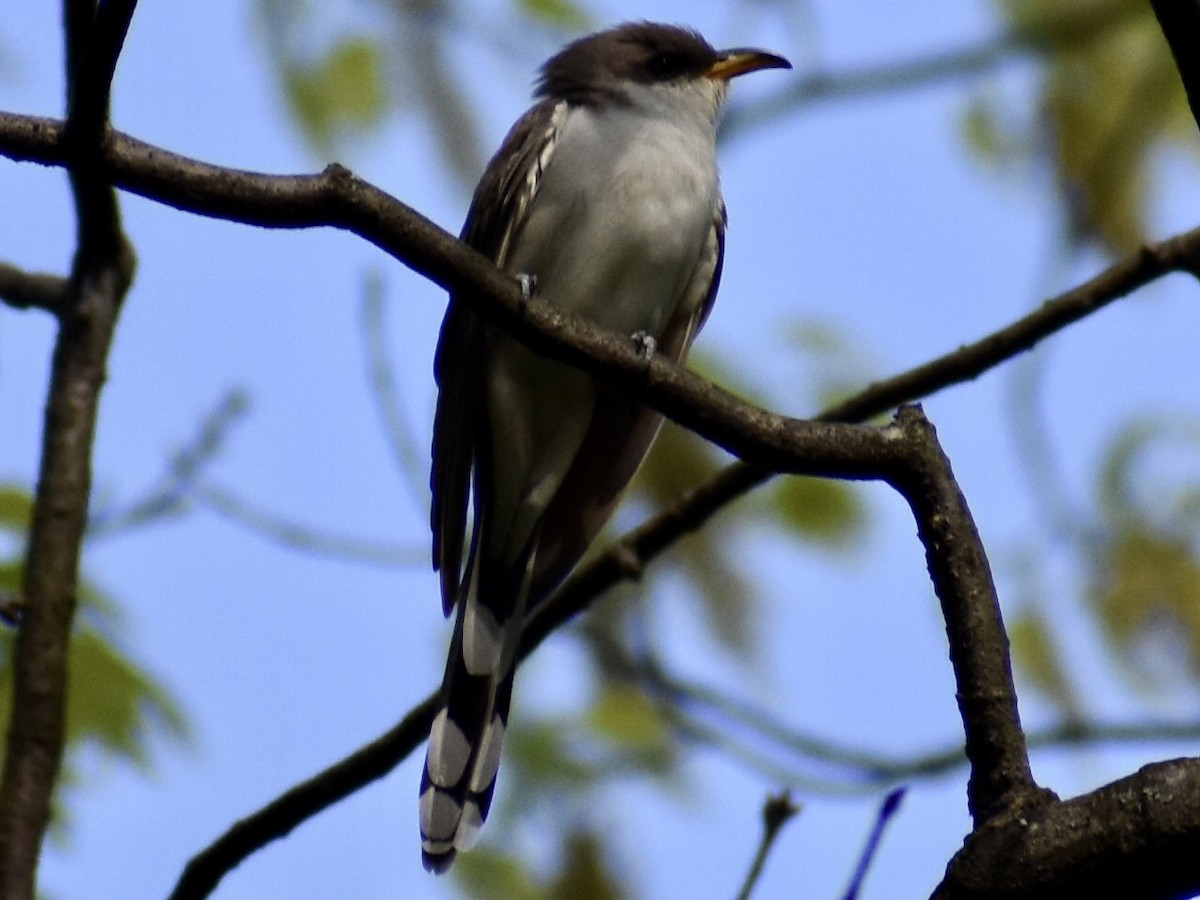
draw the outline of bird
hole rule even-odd
[[[457,614],[420,785],[419,814],[423,865],[439,874],[476,840],[492,801],[508,717],[522,624],[570,573],[606,522],[646,454],[662,421],[658,413],[568,365],[538,355],[479,315],[461,292],[451,294],[433,362],[438,391],[432,446],[432,547],[445,615]],[[782,56],[750,48],[716,50],[694,29],[642,21],[626,23],[575,40],[542,65],[532,107],[514,124],[479,181],[460,238],[540,297],[617,335],[630,336],[642,351],[682,362],[713,305],[724,261],[726,214],[716,166],[716,125],[733,77],[758,70],[792,67]]]

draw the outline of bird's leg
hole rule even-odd
[[[525,305],[531,300],[536,289],[537,280],[537,276],[532,273],[520,272],[515,277],[520,288],[523,300],[522,305],[522,312],[524,312]]]

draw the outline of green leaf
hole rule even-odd
[[[1023,674],[1044,694],[1057,705],[1066,720],[1077,721],[1081,718],[1081,708],[1066,671],[1059,648],[1045,619],[1033,611],[1026,611],[1009,622],[1009,633],[1014,659]]]
[[[621,887],[622,881],[609,869],[601,839],[591,832],[574,831],[568,837],[564,851],[564,858],[558,875],[547,893],[548,900],[620,900],[628,895]]]
[[[52,835],[61,842],[66,836],[70,813],[61,798],[64,792],[82,785],[76,762],[81,749],[98,747],[102,755],[146,769],[149,763],[148,748],[152,733],[179,739],[186,737],[186,724],[180,711],[164,689],[120,651],[109,636],[119,623],[115,605],[84,580],[79,585],[79,608],[70,642],[65,727],[65,754],[62,773],[55,790]],[[11,724],[13,676],[12,657],[16,634],[12,628],[0,628],[0,726],[6,734]],[[23,563],[17,559],[0,562],[0,591],[19,591],[23,577]],[[0,761],[2,765],[4,748],[0,744]]]
[[[527,717],[511,727],[506,739],[507,762],[505,771],[510,774],[519,794],[526,788],[544,790],[561,787],[579,788],[590,783],[596,776],[594,769],[572,752],[565,736],[568,730],[560,720],[543,720],[531,723]]]
[[[621,684],[609,684],[604,687],[600,697],[592,707],[588,716],[591,727],[610,740],[638,752],[657,752],[670,744],[670,732],[654,701],[642,692],[630,686]]]
[[[333,45],[321,60],[312,65],[290,64],[285,71],[285,86],[291,107],[309,136],[318,147],[327,150],[339,133],[351,128],[365,128],[377,124],[385,111],[386,97],[382,75],[381,52],[377,44],[365,38],[346,38]]]
[[[588,26],[589,18],[581,6],[566,0],[517,0],[518,7],[526,14],[549,24],[571,29],[581,30]]]
[[[866,517],[858,494],[851,485],[836,480],[796,476],[778,479],[772,489],[771,497],[773,507],[782,522],[795,532],[834,548],[845,548],[861,537],[864,531]]]
[[[15,531],[23,533],[27,530],[32,517],[32,499],[27,491],[14,485],[0,485],[0,529]]]
[[[72,752],[91,744],[98,744],[110,755],[145,768],[148,733],[154,729],[180,739],[187,733],[184,719],[165,691],[94,629],[85,624],[77,627],[71,639],[66,724],[67,750]],[[10,722],[12,678],[11,655],[14,633],[8,630],[0,635],[0,722]]]
[[[755,625],[753,584],[741,574],[736,560],[730,554],[725,530],[730,524],[726,516],[722,523],[708,526],[687,536],[670,554],[671,571],[689,581],[714,638],[729,649],[744,654],[752,649]],[[636,481],[635,493],[649,500],[652,508],[672,503],[679,497],[711,478],[721,466],[718,455],[707,442],[671,422],[666,422]],[[665,571],[655,566],[653,574]]]
[[[1102,509],[1106,518],[1113,526],[1126,529],[1147,526],[1175,534],[1196,533],[1200,528],[1196,483],[1200,478],[1200,422],[1193,418],[1173,416],[1169,417],[1144,417],[1124,426],[1113,440],[1106,453],[1099,480],[1098,491]],[[1163,459],[1173,461],[1166,468],[1167,478],[1154,479],[1155,470],[1154,461]],[[1188,458],[1190,465],[1186,470],[1180,470],[1181,453]]]
[[[151,726],[176,738],[183,738],[187,732],[183,717],[168,695],[140,669],[91,628],[85,626],[76,630],[71,646],[71,675],[68,688],[67,735],[68,744],[96,741],[115,756],[127,759],[145,769],[148,732]]]
[[[503,854],[488,846],[478,846],[469,853],[461,854],[456,861],[454,871],[458,884],[467,896],[490,900],[497,898],[508,900],[540,900],[545,892],[537,886],[519,858],[513,855]]]
[[[1200,676],[1200,564],[1189,542],[1176,537],[1144,530],[1130,529],[1115,534],[1098,556],[1098,565],[1092,580],[1090,594],[1107,632],[1117,645],[1127,652],[1135,649],[1147,637],[1169,635],[1172,640],[1184,637],[1193,670]]]
[[[20,590],[22,586],[23,565],[16,562],[0,562],[0,592],[16,592]]]

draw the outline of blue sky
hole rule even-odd
[[[71,843],[47,850],[41,887],[52,898],[163,897],[188,858],[236,820],[385,730],[440,679],[446,631],[428,567],[372,567],[295,554],[203,511],[90,546],[84,568],[126,611],[121,643],[176,694],[195,730],[189,746],[155,743],[150,775],[88,762],[89,784],[72,805]],[[394,468],[367,391],[357,314],[367,272],[381,276],[406,415],[424,445],[434,398],[430,367],[444,296],[366,243],[332,231],[274,232],[197,218],[127,195],[122,206],[140,263],[113,354],[94,460],[98,506],[131,498],[153,482],[227,390],[245,389],[253,406],[212,469],[218,483],[293,520],[426,552],[426,516]],[[782,412],[815,412],[810,365],[783,336],[792,321],[821,321],[855,344],[873,377],[899,371],[991,331],[1102,265],[1094,257],[1046,281],[1057,230],[1054,207],[1037,178],[996,177],[965,154],[959,127],[969,88],[953,84],[877,99],[819,106],[740,136],[722,149],[722,176],[731,222],[721,299],[699,346],[718,354]],[[899,755],[940,748],[960,733],[940,621],[907,508],[883,486],[864,486],[873,525],[863,547],[840,558],[776,535],[742,534],[736,549],[761,582],[765,643],[761,662],[746,670],[707,644],[684,597],[668,590],[651,615],[679,669],[722,684],[811,732]],[[138,10],[114,88],[114,121],[121,131],[205,161],[279,174],[319,169],[285,113],[249,2],[215,0],[204,4],[144,3]],[[1194,340],[1200,315],[1185,279],[1173,278],[1055,338],[1046,355],[1045,416],[1071,492],[1085,495],[1115,426],[1137,412],[1195,416]],[[711,750],[689,756],[685,791],[673,795],[632,781],[614,786],[600,815],[644,897],[733,896],[757,843],[759,806],[772,785]],[[390,775],[247,862],[218,889],[218,898],[450,896],[444,884],[421,871],[415,830],[419,753]],[[898,59],[991,36],[997,26],[988,4],[943,0],[905,6],[870,0],[808,4],[818,41],[771,4],[610,3],[595,9],[600,25],[640,16],[697,25],[716,45],[760,45],[790,56],[800,69]],[[926,403],[988,544],[1006,610],[1021,608],[1021,547],[1041,540],[1038,503],[1021,477],[1004,411],[1009,376],[994,373]],[[800,795],[806,807],[775,847],[758,897],[831,897],[844,886],[878,801]],[[962,772],[914,787],[888,834],[866,897],[927,895],[968,828]],[[32,484],[52,329],[47,316],[0,309],[0,480]],[[402,114],[342,158],[359,174],[456,232],[469,197],[433,155],[437,149],[419,117]],[[60,171],[0,163],[0,258],[31,270],[66,271],[73,235],[69,197]],[[61,109],[58,15],[52,4],[21,4],[0,23],[0,108],[51,116]],[[1086,677],[1088,709],[1111,717],[1141,711],[1144,700],[1117,681],[1077,600],[1071,569],[1048,547],[1050,592],[1070,663]],[[527,67],[502,59],[466,34],[453,45],[490,148],[525,107],[535,66],[555,47],[541,44]],[[1037,755],[1034,774],[1064,796],[1086,790],[1179,747]],[[582,677],[570,636],[550,642],[523,671],[518,708],[570,708]],[[1191,163],[1166,158],[1152,232],[1161,237],[1190,226],[1200,193]],[[546,838],[544,817],[502,838],[535,850]],[[1028,725],[1053,721],[1050,708],[1025,689],[1022,712]],[[737,84],[741,97],[770,89],[784,75],[769,73]],[[1028,87],[1031,67],[1006,67],[1005,89]],[[1193,696],[1153,703],[1169,713],[1195,704]]]

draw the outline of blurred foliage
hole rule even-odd
[[[385,96],[379,45],[362,38],[352,37],[341,40],[328,48],[323,56],[310,65],[287,64],[282,73],[289,106],[293,109],[304,131],[322,154],[332,153],[337,135],[357,129],[367,129],[380,121],[385,110]]]
[[[502,897],[535,900],[575,900],[582,897],[609,900],[627,896],[620,886],[625,881],[613,873],[603,832],[595,830],[595,795],[616,775],[670,780],[677,755],[674,738],[657,704],[633,685],[612,683],[602,687],[592,705],[578,714],[535,718],[527,714],[513,720],[506,743],[505,779],[493,818],[534,824],[541,842],[546,834],[561,835],[554,872],[547,876],[536,875],[523,855],[486,844],[461,857],[454,871],[465,894],[482,898]]]
[[[589,713],[589,725],[605,739],[652,759],[670,755],[671,735],[666,723],[655,702],[644,693],[629,685],[610,684],[605,686]]]
[[[556,871],[550,878],[536,878],[521,859],[486,846],[479,847],[459,857],[454,870],[458,883],[466,895],[487,900],[502,898],[506,900],[620,900],[628,895],[621,887],[622,881],[610,867],[603,838],[595,832],[573,829],[563,835],[560,862]]]
[[[604,857],[602,840],[597,834],[577,831],[570,834],[566,843],[563,864],[547,895],[552,900],[619,900],[626,895],[613,873],[609,871]]]
[[[1011,122],[1022,117],[1013,115],[1005,122],[996,106],[980,97],[967,109],[967,131],[972,148],[988,156],[1013,152],[1023,143],[1048,156],[1073,235],[1079,240],[1096,239],[1113,254],[1134,250],[1145,238],[1146,213],[1152,198],[1150,170],[1155,152],[1169,142],[1193,146],[1195,127],[1171,56],[1149,4],[1141,0],[1000,0],[999,6],[1014,35],[1041,55],[1043,66],[1035,105],[1042,112],[1031,135],[1013,135]],[[1029,97],[1021,95],[1022,108],[1029,108]]]
[[[680,541],[668,557],[652,566],[648,576],[657,577],[668,571],[685,579],[714,638],[727,649],[744,654],[752,648],[755,622],[753,584],[743,576],[730,546],[727,517],[723,517],[714,526],[699,530]],[[634,496],[650,510],[656,510],[676,501],[688,491],[710,479],[728,461],[712,445],[672,422],[667,421],[634,483]]]
[[[861,537],[865,524],[866,514],[858,495],[849,484],[828,479],[804,477],[789,477],[776,480],[771,489],[771,500],[781,522],[802,536],[831,548],[842,549],[854,546]]]
[[[862,534],[868,516],[853,485],[828,479],[782,478],[725,511],[714,522],[681,540],[664,560],[656,563],[647,574],[652,577],[667,569],[687,582],[689,596],[696,598],[710,632],[721,646],[747,659],[757,646],[756,586],[736,552],[732,538],[736,528],[750,523],[785,527],[807,540],[814,540],[828,547],[847,548]],[[710,479],[730,461],[728,456],[692,433],[667,420],[634,483],[633,494],[651,510],[663,508]],[[858,356],[833,329],[793,324],[786,353],[798,353],[809,365],[806,381],[818,402],[831,399],[836,392],[834,385],[849,385],[849,369],[858,367]],[[693,355],[688,367],[737,395],[769,408],[774,404],[748,384],[717,356],[709,352]]]
[[[565,0],[517,0],[517,6],[534,20],[539,20],[545,23],[575,30],[583,30],[589,25],[589,18],[582,5]]]
[[[1138,686],[1165,689],[1179,686],[1182,673],[1190,672],[1193,681],[1200,680],[1200,487],[1200,422],[1177,417],[1148,417],[1123,426],[1110,443],[1096,485],[1098,516],[1071,538],[1083,567],[1087,600],[1125,672],[1133,676]],[[1038,642],[1049,640],[1042,622],[1012,633],[1018,661],[1026,673],[1069,714],[1078,709],[1053,648]]]
[[[1111,445],[1100,478],[1101,507],[1106,524],[1092,555],[1089,596],[1106,632],[1127,663],[1144,679],[1154,684],[1163,659],[1175,653],[1185,656],[1179,662],[1200,680],[1200,491],[1200,422],[1159,418],[1134,422],[1121,431]]]
[[[376,131],[393,112],[406,109],[415,112],[433,131],[444,165],[467,185],[473,184],[486,161],[474,110],[465,90],[477,74],[474,67],[464,72],[450,62],[448,44],[466,31],[483,43],[510,55],[530,26],[546,30],[580,32],[590,20],[583,5],[573,0],[513,0],[514,15],[491,27],[477,11],[456,0],[359,0],[336,7],[288,0],[258,0],[259,18],[286,102],[305,138],[323,160],[344,152],[353,142]],[[514,36],[506,41],[501,33],[509,28]]]
[[[1193,544],[1178,537],[1144,530],[1122,529],[1107,539],[1094,576],[1092,597],[1108,633],[1131,662],[1138,663],[1138,649],[1158,656],[1177,648],[1187,655],[1194,675],[1200,675],[1200,567]],[[1153,669],[1146,665],[1141,672],[1152,677]]]
[[[1061,650],[1054,638],[1050,622],[1037,611],[1027,609],[1021,614],[1009,617],[1007,622],[1014,663],[1038,690],[1057,707],[1062,718],[1071,722],[1082,721],[1083,712],[1064,663]]]
[[[116,609],[97,589],[81,579],[78,615],[71,641],[66,722],[66,757],[54,814],[56,836],[64,838],[67,819],[60,787],[84,783],[78,772],[78,755],[87,748],[99,750],[102,757],[148,770],[150,740],[156,734],[182,740],[186,735],[185,719],[165,690],[118,649],[111,637],[121,624]],[[23,585],[22,543],[32,514],[32,498],[18,487],[0,485],[0,533],[13,538],[17,549],[11,556],[0,557],[0,596],[19,597]],[[10,722],[13,673],[11,663],[15,631],[6,627],[0,634],[0,724]]]

